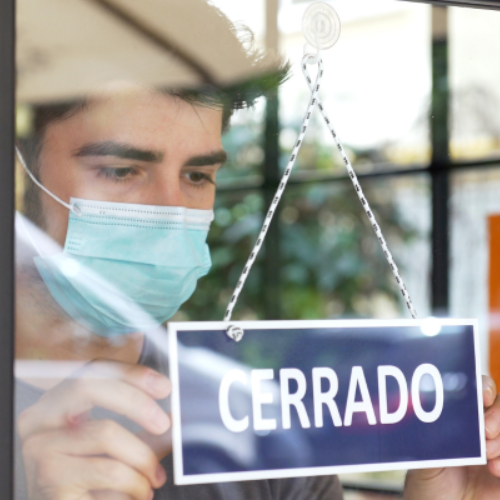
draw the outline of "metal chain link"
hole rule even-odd
[[[413,306],[411,299],[406,288],[379,226],[359,183],[355,172],[318,96],[323,70],[322,59],[307,53],[302,60],[302,70],[311,91],[311,96],[297,141],[294,147],[277,191],[265,219],[257,240],[247,261],[229,303],[223,321],[230,321],[233,310],[251,269],[261,248],[279,202],[285,189],[309,124],[313,109],[317,105],[335,141],[337,148],[341,154],[349,176],[360,201],[380,244],[413,319],[417,318],[417,313]],[[313,83],[307,71],[307,64],[318,62],[317,80]]]

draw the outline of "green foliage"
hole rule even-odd
[[[395,315],[404,311],[399,291],[369,223],[350,182],[346,181],[289,186],[282,201],[280,217],[281,257],[275,264],[281,272],[282,319],[311,319],[374,316],[378,306]],[[218,193],[215,209],[215,219],[209,237],[213,266],[209,275],[201,280],[193,297],[183,308],[180,319],[201,320],[221,320],[234,288],[260,229],[265,209],[262,192],[234,191]],[[258,175],[262,158],[254,152],[260,151],[259,138],[262,128],[256,121],[233,126],[224,141],[231,159],[221,176],[224,181],[232,180],[238,186],[238,179],[250,175]],[[416,231],[404,221],[391,194],[396,191],[390,180],[363,182],[363,188],[390,246],[401,246],[416,236]],[[266,281],[260,255],[250,274],[233,315],[234,319],[263,319]],[[340,172],[336,151],[320,144],[311,133],[299,156],[298,169],[316,168],[323,170],[329,167]],[[288,154],[285,150],[283,158],[285,164]]]

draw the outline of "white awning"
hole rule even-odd
[[[18,102],[37,104],[66,101],[81,97],[106,82],[120,80],[134,81],[154,86],[191,88],[206,83],[225,86],[259,76],[257,72],[262,73],[272,71],[277,59],[271,58],[256,68],[242,50],[233,31],[228,28],[226,19],[204,1],[190,0],[17,0],[17,36]]]

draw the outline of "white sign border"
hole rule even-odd
[[[283,478],[317,476],[333,474],[373,472],[396,470],[482,465],[487,464],[485,442],[484,415],[482,390],[477,390],[480,442],[480,456],[475,458],[396,462],[369,464],[283,469],[191,475],[184,475],[183,464],[178,363],[177,332],[188,331],[215,331],[226,330],[231,324],[245,329],[289,329],[324,328],[330,327],[339,328],[417,326],[423,327],[430,320],[397,320],[311,320],[204,322],[172,322],[168,324],[170,378],[172,385],[171,407],[174,474],[174,484],[179,485],[186,485]],[[432,321],[442,326],[473,326],[476,373],[476,383],[478,388],[482,388],[481,363],[479,351],[478,324],[477,319],[450,319],[432,318]]]

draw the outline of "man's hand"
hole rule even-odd
[[[150,434],[162,436],[170,427],[170,419],[155,400],[167,397],[170,393],[170,382],[166,377],[146,367],[112,362],[93,362],[49,391],[34,405],[22,413],[18,420],[18,430],[21,438],[30,500],[80,500],[115,499],[152,500],[153,489],[162,486],[166,479],[166,474],[153,450],[138,437],[111,420],[91,420],[88,414],[93,407],[98,406],[127,417],[141,426]]]
[[[500,498],[500,399],[494,382],[489,377],[483,376],[483,396],[485,408],[485,421],[486,447],[488,462],[486,466],[444,468],[440,469],[414,470],[408,472],[405,487],[404,500],[492,500]],[[462,437],[467,440],[467,435]]]

